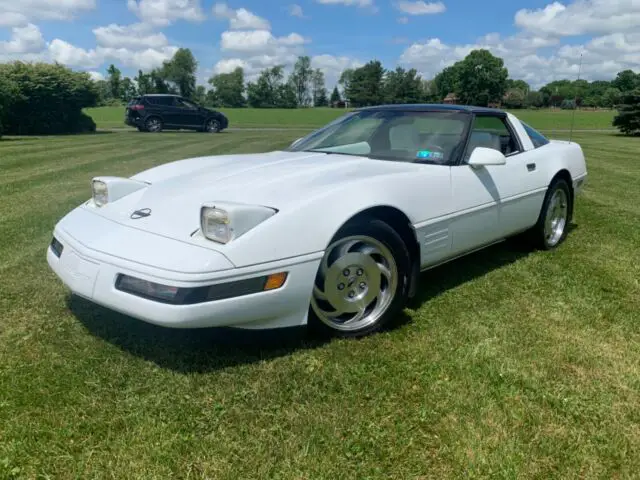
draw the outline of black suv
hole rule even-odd
[[[220,112],[202,107],[178,95],[166,94],[148,94],[133,98],[126,107],[125,118],[125,124],[135,127],[140,131],[151,132],[158,132],[164,129],[190,129],[205,132],[217,133],[228,127],[228,118]]]

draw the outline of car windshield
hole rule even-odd
[[[366,110],[353,112],[345,115],[292,144],[286,151],[302,151],[332,153],[362,156],[374,159],[407,162],[414,162],[440,164],[448,164],[455,158],[462,147],[464,134],[471,116],[464,112],[456,111],[406,111],[389,109],[387,110]]]

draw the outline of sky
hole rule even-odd
[[[425,78],[431,78],[445,67],[463,58],[474,48],[486,48],[503,59],[512,79],[524,79],[535,89],[553,80],[578,78],[580,58],[582,54],[581,78],[589,80],[613,79],[616,73],[627,68],[640,71],[640,0],[568,0],[564,3],[545,0],[292,0],[100,0],[0,0],[0,62],[18,59],[29,61],[57,61],[77,70],[89,71],[95,79],[104,77],[109,64],[114,63],[127,75],[134,76],[139,69],[147,71],[160,65],[180,47],[190,48],[199,62],[198,83],[203,85],[212,74],[228,72],[241,65],[248,79],[253,79],[264,68],[282,64],[289,69],[299,55],[310,55],[313,66],[324,71],[328,90],[332,89],[342,70],[360,66],[372,59],[379,59],[386,68],[415,68]]]

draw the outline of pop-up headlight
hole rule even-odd
[[[277,210],[267,207],[250,205],[234,204],[224,203],[226,204],[206,204],[201,207],[201,227],[203,235],[210,240],[220,243],[225,244],[239,237],[259,224],[275,214]]]
[[[108,177],[96,177],[92,179],[91,185],[93,201],[96,207],[101,207],[107,204],[115,201],[140,189],[144,188],[148,185],[143,182],[126,178],[116,177]]]

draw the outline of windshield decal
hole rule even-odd
[[[432,151],[427,150],[417,151],[416,157],[422,159],[440,160],[444,158],[444,156],[442,152]]]

